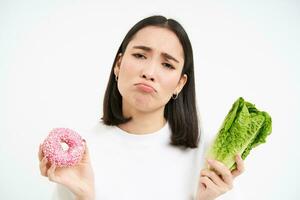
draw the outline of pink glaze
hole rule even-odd
[[[53,162],[56,166],[61,167],[66,167],[73,166],[77,164],[78,164],[81,159],[85,149],[84,148],[84,144],[83,140],[80,135],[76,132],[70,129],[66,128],[55,128],[51,130],[48,136],[44,141],[42,145],[42,150],[44,154],[50,162],[52,164]],[[65,143],[68,145],[68,149],[64,150],[61,144],[61,143]]]

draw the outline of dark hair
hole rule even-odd
[[[183,148],[197,148],[200,136],[200,131],[198,127],[198,119],[196,107],[195,82],[194,79],[194,67],[192,47],[187,34],[181,25],[176,20],[168,19],[163,16],[156,16],[156,15],[144,19],[135,24],[128,32],[120,46],[114,60],[105,94],[103,105],[103,115],[102,119],[104,124],[109,125],[116,125],[128,122],[132,119],[132,117],[126,118],[123,116],[122,109],[122,97],[118,90],[116,79],[115,81],[114,69],[120,53],[124,54],[125,51],[128,44],[136,33],[143,28],[147,26],[153,26],[162,27],[170,30],[176,34],[184,50],[184,64],[181,75],[187,74],[188,78],[186,83],[176,99],[171,98],[164,108],[164,116],[170,125],[172,133],[170,144],[176,146],[183,146]]]

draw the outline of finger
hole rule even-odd
[[[238,176],[244,172],[245,170],[244,162],[242,158],[241,159],[241,155],[238,154],[236,157],[236,160],[237,168],[231,172],[231,173],[234,178]]]
[[[82,160],[82,162],[88,162],[89,160],[89,150],[86,142],[84,139],[84,148],[85,148]]]
[[[89,150],[85,139],[84,141],[84,145],[85,149],[84,154],[89,155]]]
[[[210,189],[214,191],[214,192],[218,192],[218,188],[217,187],[212,181],[213,180],[211,180],[206,176],[201,176],[199,180],[199,183],[204,185],[207,189]]]
[[[39,165],[40,169],[40,172],[42,176],[46,176],[47,178],[47,171],[48,167],[47,169],[47,163],[48,161],[46,157],[44,157],[41,161]]]
[[[52,166],[47,170],[48,179],[51,181],[56,182],[57,180],[57,178],[55,174],[56,165],[54,164],[50,165]]]
[[[42,146],[40,143],[39,148],[39,152],[38,153],[39,161],[41,161],[42,160],[44,156],[42,150]]]
[[[221,176],[219,176],[213,171],[206,169],[205,169],[201,171],[201,175],[203,176],[207,176],[208,177],[217,185],[222,188],[226,188],[228,187],[220,177]]]
[[[222,177],[224,181],[227,185],[232,185],[233,179],[232,175],[229,169],[222,163],[216,160],[211,159],[207,159],[208,163],[212,168],[216,170],[216,173],[220,174]]]

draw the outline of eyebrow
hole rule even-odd
[[[148,52],[150,52],[153,50],[149,47],[145,46],[140,45],[142,46],[133,46],[134,49],[141,49]],[[168,54],[164,52],[162,53],[161,53],[165,58],[169,60],[173,60],[178,63],[179,63],[179,61],[169,54]]]

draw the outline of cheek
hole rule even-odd
[[[138,73],[139,68],[137,64],[133,61],[129,59],[125,60],[124,61],[120,69],[121,76],[122,76],[125,81],[126,78],[126,80],[130,79]]]
[[[139,68],[137,64],[131,60],[129,59],[125,59],[127,60],[123,60],[122,64],[120,67],[119,78],[118,83],[118,87],[120,91],[120,93],[124,95],[128,89],[132,86],[132,81],[135,80],[139,73]]]
[[[164,74],[161,78],[161,88],[163,91],[165,96],[166,95],[172,95],[178,83],[179,77],[180,76],[175,75],[171,75],[167,76]]]

